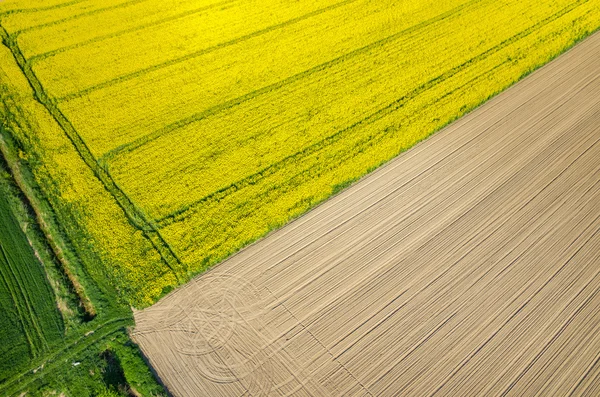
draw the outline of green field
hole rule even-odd
[[[2,337],[0,345],[0,381],[27,365],[30,359],[42,355],[63,338],[64,329],[62,319],[56,305],[56,301],[42,266],[12,213],[6,195],[1,195],[0,200],[0,274],[0,333]]]
[[[51,244],[38,224],[34,210],[10,173],[4,158],[0,156],[0,355],[0,396],[19,396],[26,391],[28,396],[43,396],[63,394],[70,396],[130,396],[133,390],[145,396],[160,396],[164,393],[145,364],[136,345],[130,341],[126,328],[133,324],[130,308],[105,297],[109,294],[116,292],[89,286],[93,302],[98,311],[93,318],[89,316],[79,296],[62,267],[67,258],[64,254],[60,260],[55,256],[51,245],[61,253],[59,246],[66,246],[56,225],[44,224],[44,228],[53,231]],[[42,201],[35,201],[39,212],[49,211]],[[17,170],[22,170],[15,158],[10,160]],[[82,286],[88,286],[85,277],[81,277]],[[34,190],[25,189],[35,198]],[[77,259],[70,253],[70,260]]]

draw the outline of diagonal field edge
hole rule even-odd
[[[238,181],[234,182],[179,209],[170,214],[156,220],[161,228],[168,224],[175,222],[185,216],[184,214],[192,208],[215,198],[219,199],[245,187],[255,183],[259,180],[271,174],[284,165],[315,152],[324,146],[339,140],[343,134],[359,126],[371,123],[401,108],[405,102],[417,96],[421,93],[459,72],[469,65],[483,59],[505,47],[530,34],[540,27],[557,19],[589,0],[579,0],[560,11],[502,42],[497,46],[486,51],[443,74],[428,81],[409,93],[352,125],[333,134],[275,163],[270,165],[251,175]]]

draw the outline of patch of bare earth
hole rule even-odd
[[[535,395],[600,395],[600,117],[600,34],[596,34],[462,119],[407,152],[310,213],[246,249],[137,315],[134,337],[162,380],[175,396],[246,396]]]

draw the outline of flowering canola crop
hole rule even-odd
[[[50,201],[82,257],[95,257],[85,263],[90,273],[117,286],[134,306],[152,304],[161,294],[326,199],[336,191],[420,141],[542,65],[600,26],[600,0],[577,1],[489,0],[419,0],[399,2],[388,0],[195,0],[112,0],[40,1],[10,0],[0,3],[0,23],[3,35],[0,82],[3,86],[3,123],[32,159],[32,171],[41,189]]]

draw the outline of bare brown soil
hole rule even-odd
[[[137,312],[134,337],[163,381],[175,396],[268,396],[515,395],[600,395],[600,34],[596,34],[465,117],[420,144],[313,211],[243,251],[143,311]]]

